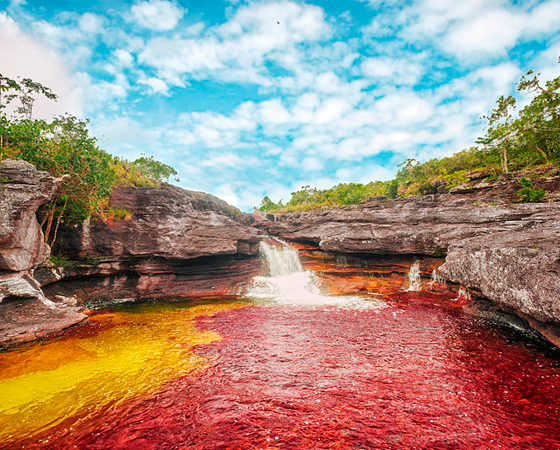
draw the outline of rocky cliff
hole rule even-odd
[[[475,293],[494,301],[505,309],[522,317],[554,343],[560,344],[560,203],[513,204],[514,193],[520,186],[509,174],[505,180],[493,185],[483,183],[446,194],[439,194],[393,200],[375,199],[359,205],[261,217],[255,225],[272,235],[291,241],[311,244],[319,249],[338,253],[393,255],[404,254],[445,256],[445,263],[439,269],[439,273],[451,281],[468,287]],[[548,189],[548,199],[557,200],[560,186],[560,178],[544,178],[539,183]]]
[[[258,254],[259,242],[256,229],[249,226],[253,218],[209,194],[184,190],[164,183],[160,188],[144,188],[122,187],[115,189],[110,200],[110,206],[127,211],[127,218],[108,221],[88,221],[78,226],[67,227],[62,231],[59,250],[71,260],[71,264],[60,270],[41,269],[37,276],[49,297],[76,296],[80,301],[107,298],[148,297],[186,295],[225,295],[233,293],[244,283],[261,270],[260,259],[252,257]]]
[[[257,231],[250,225],[252,218],[210,194],[188,191],[165,184],[158,188],[119,187],[114,190],[109,206],[126,212],[124,219],[92,220],[78,226],[68,226],[60,231],[56,251],[65,256],[64,267],[56,267],[48,262],[50,252],[36,218],[37,208],[51,200],[59,182],[26,162],[5,160],[1,164],[0,223],[0,346],[28,341],[65,328],[86,318],[79,306],[86,300],[183,295],[225,295],[231,293],[261,270],[260,258],[252,258],[258,251]]]
[[[85,315],[72,306],[52,303],[44,295],[34,275],[34,270],[49,259],[50,250],[44,242],[43,234],[36,218],[36,211],[41,205],[50,201],[57,187],[57,181],[44,172],[36,170],[35,166],[23,161],[2,160],[0,164],[0,242],[0,346],[34,339],[70,326],[85,319]]]

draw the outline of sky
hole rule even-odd
[[[547,80],[560,74],[560,0],[531,1],[483,0],[321,0],[309,1],[287,0],[161,0],[129,1],[101,0],[86,2],[79,0],[0,0],[0,73],[9,77],[30,77],[50,87],[60,97],[57,103],[38,102],[34,116],[47,118],[67,112],[90,120],[92,133],[99,138],[100,148],[131,161],[145,153],[176,168],[183,188],[210,192],[247,211],[258,205],[266,194],[273,200],[289,200],[291,192],[305,185],[327,188],[342,183],[392,179],[400,163],[409,158],[424,160],[450,155],[472,145],[485,129],[480,117],[491,110],[499,95],[515,94],[515,84],[527,69],[535,69]]]

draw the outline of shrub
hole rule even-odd
[[[534,189],[532,184],[527,178],[523,177],[519,181],[523,188],[515,192],[519,199],[518,202],[522,203],[531,202],[540,202],[544,198],[546,194],[545,190],[541,188],[537,189]]]

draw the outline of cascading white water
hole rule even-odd
[[[457,297],[454,299],[452,299],[456,301],[459,300],[470,300],[471,298],[471,296],[468,290],[464,286],[460,286],[459,291],[458,289]]]
[[[429,284],[432,286],[439,284],[441,284],[446,285],[446,281],[437,271],[437,269],[434,269],[432,272],[431,280]]]
[[[260,251],[269,268],[269,276],[256,276],[246,295],[252,298],[267,300],[279,304],[318,306],[330,305],[357,308],[378,308],[383,305],[380,301],[373,299],[367,300],[361,297],[337,296],[326,296],[321,293],[319,279],[313,272],[304,270],[299,259],[298,251],[281,240],[274,239],[274,243],[260,241]]]
[[[421,291],[421,273],[418,260],[411,267],[408,274],[409,282],[409,286],[406,291]]]

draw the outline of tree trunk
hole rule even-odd
[[[50,234],[51,229],[54,216],[55,209],[55,205],[54,203],[51,209],[48,214],[47,227],[45,233],[45,242],[48,243],[48,239]]]
[[[52,248],[55,242],[57,237],[57,233],[59,228],[60,223],[65,211],[65,209],[67,205],[68,200],[66,200],[60,213],[57,220],[52,241],[51,240],[50,247]]]
[[[536,149],[542,154],[544,158],[546,163],[548,164],[549,162],[548,156],[547,156],[546,152],[542,150],[539,146],[536,146]]]
[[[508,167],[507,152],[507,148],[505,145],[503,146],[502,157],[503,171],[504,173],[508,173]]]

